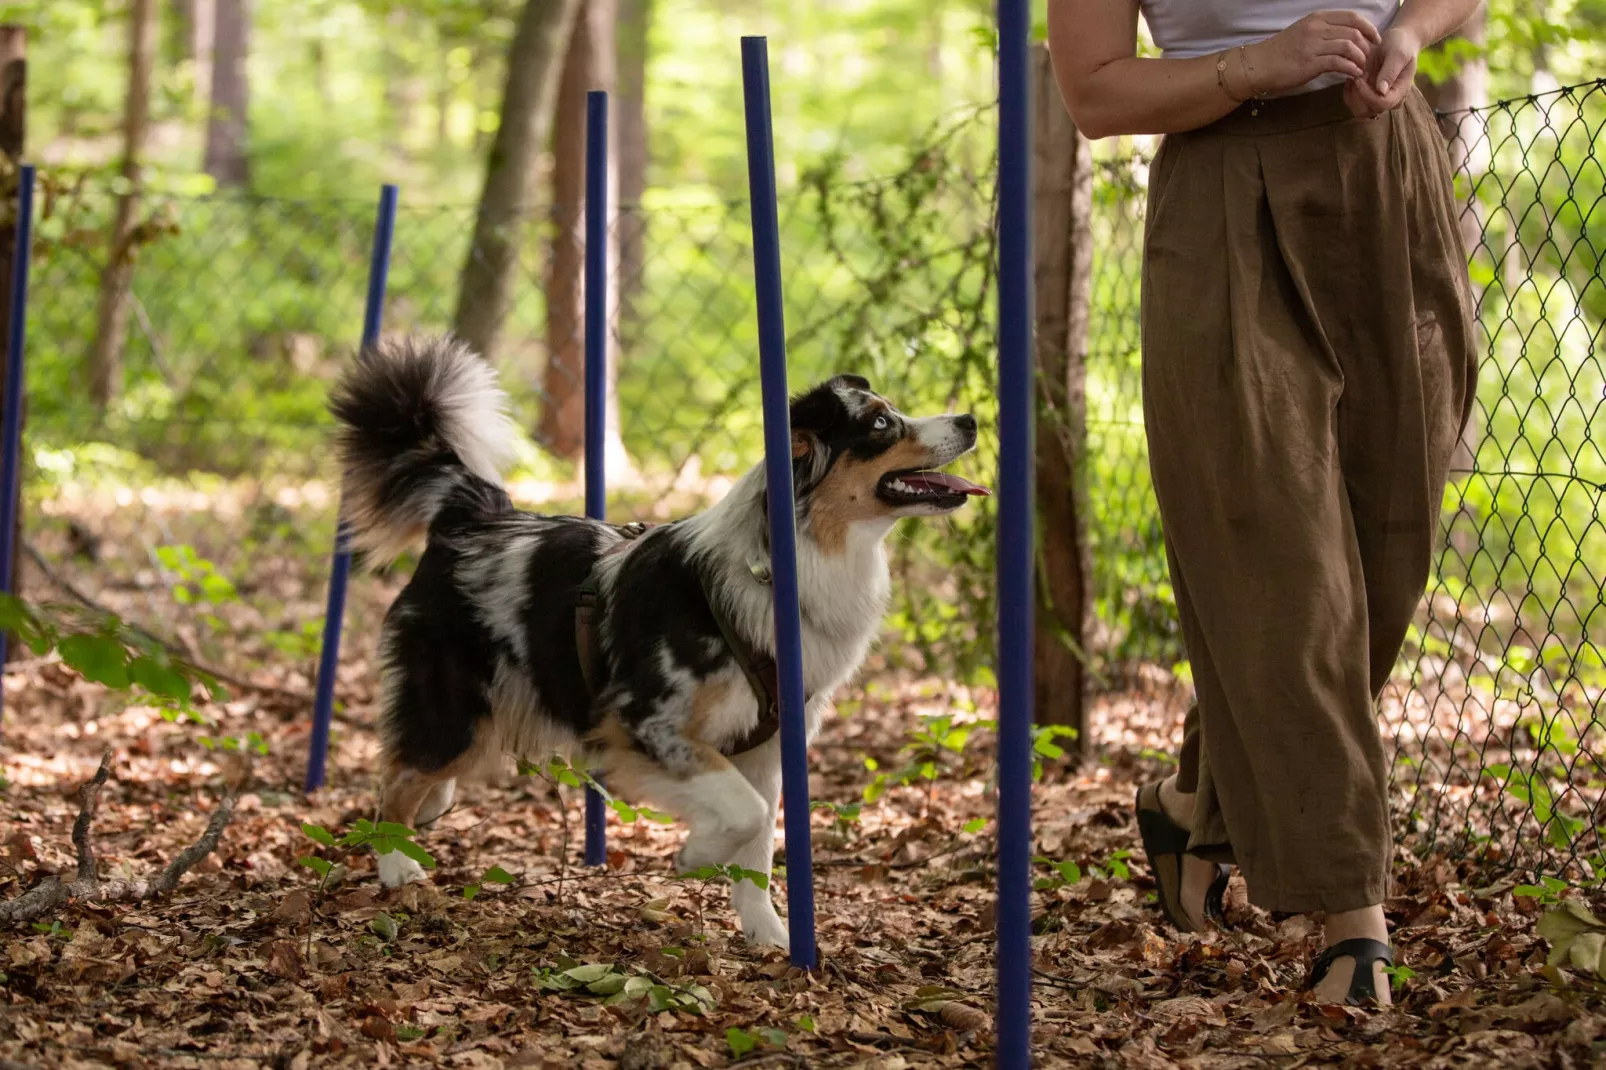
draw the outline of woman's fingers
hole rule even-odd
[[[1343,56],[1329,54],[1320,58],[1318,65],[1318,73],[1340,73],[1352,79],[1364,79],[1364,71],[1361,65]]]
[[[1332,11],[1320,13],[1316,16],[1329,25],[1347,27],[1357,31],[1374,44],[1381,42],[1381,34],[1373,24],[1363,16],[1353,11]]]
[[[1364,77],[1351,79],[1346,88],[1346,96],[1353,99],[1350,110],[1355,111],[1357,103],[1364,108],[1364,117],[1372,117],[1389,110],[1389,106],[1384,98],[1376,92]]]
[[[1355,42],[1344,40],[1332,42],[1332,54],[1348,59],[1359,68],[1363,69],[1367,66],[1368,56]]]
[[[1402,82],[1409,81],[1405,76],[1407,67],[1414,65],[1414,57],[1402,50],[1390,50],[1381,56],[1375,78],[1376,89],[1383,95],[1389,95],[1391,90],[1400,86]]]

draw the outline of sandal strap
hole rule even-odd
[[[1225,896],[1229,883],[1231,871],[1229,866],[1217,863],[1216,868],[1216,875],[1205,895],[1203,906],[1204,918],[1221,927],[1225,927]]]
[[[1392,950],[1388,944],[1367,938],[1357,938],[1342,941],[1323,950],[1313,962],[1307,989],[1314,988],[1327,974],[1337,958],[1350,957],[1355,964],[1346,1000],[1349,1005],[1360,1006],[1369,1001],[1378,1003],[1379,999],[1374,983],[1373,963],[1380,961],[1389,966],[1393,965]]]

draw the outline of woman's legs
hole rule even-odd
[[[1387,939],[1382,904],[1391,852],[1386,797],[1387,767],[1372,702],[1390,672],[1425,583],[1447,463],[1464,416],[1472,350],[1463,259],[1441,243],[1456,227],[1424,227],[1423,215],[1440,209],[1409,174],[1432,161],[1401,161],[1425,132],[1416,115],[1373,124],[1338,124],[1265,138],[1237,134],[1170,140],[1154,170],[1144,284],[1144,372],[1146,421],[1179,610],[1200,704],[1188,741],[1198,758],[1164,793],[1167,812],[1193,830],[1193,850],[1236,857],[1254,902],[1276,912],[1327,914],[1328,945],[1356,937]],[[1336,960],[1322,993],[1347,991],[1352,960]]]

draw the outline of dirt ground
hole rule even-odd
[[[185,633],[253,684],[206,708],[214,727],[169,723],[148,706],[125,706],[60,665],[24,657],[5,673],[0,898],[10,900],[56,872],[71,877],[79,791],[109,747],[113,762],[90,833],[102,879],[149,876],[197,840],[225,792],[239,796],[220,843],[165,899],[99,904],[82,901],[6,931],[0,958],[0,1068],[549,1067],[964,1067],[992,1062],[993,929],[990,732],[979,728],[926,779],[862,801],[875,776],[906,765],[902,749],[927,716],[950,714],[964,722],[990,716],[992,694],[870,668],[867,685],[847,691],[811,757],[813,814],[820,969],[809,976],[741,942],[722,886],[671,878],[679,829],[612,818],[607,866],[580,866],[580,792],[526,776],[472,791],[418,840],[438,861],[429,883],[382,892],[371,852],[319,848],[300,829],[308,821],[339,833],[373,812],[373,628],[388,588],[369,579],[357,583],[327,787],[308,798],[299,790],[308,741],[308,656],[272,657],[236,613],[224,638]],[[1088,764],[1049,763],[1035,796],[1039,889],[1034,895],[1034,1048],[1038,1065],[1105,1067],[1485,1066],[1570,1068],[1606,1064],[1606,992],[1600,984],[1546,969],[1535,900],[1511,895],[1515,881],[1402,851],[1389,911],[1404,976],[1399,1008],[1381,1013],[1315,1005],[1299,991],[1316,942],[1308,920],[1273,918],[1248,907],[1235,884],[1229,931],[1184,939],[1159,922],[1130,807],[1135,785],[1162,774],[1177,731],[1175,698],[1150,693],[1101,698]],[[184,613],[131,584],[95,587],[128,616],[185,631]],[[316,618],[321,580],[285,582],[279,616]],[[259,733],[266,755],[206,750],[200,735],[244,737]],[[300,859],[312,854],[339,864],[326,888]]]

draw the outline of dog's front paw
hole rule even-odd
[[[378,874],[382,885],[387,888],[396,888],[411,882],[425,880],[426,873],[420,864],[398,851],[393,851],[378,856],[377,866]]]
[[[785,921],[772,912],[766,917],[760,917],[749,923],[744,921],[743,928],[744,938],[749,945],[760,947],[775,947],[789,953],[790,945],[789,933]]]

